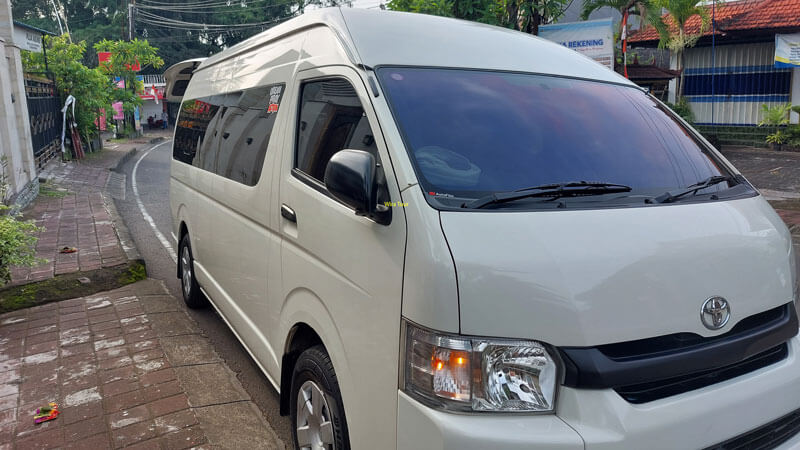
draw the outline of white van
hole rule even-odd
[[[576,52],[529,35],[470,22],[421,15],[353,9],[326,9],[306,13],[207,59],[172,67],[170,92],[183,98],[174,138],[170,202],[179,248],[178,273],[187,305],[197,308],[210,300],[280,394],[282,413],[291,415],[297,447],[335,449],[609,449],[788,448],[800,444],[800,370],[794,253],[786,227],[761,195],[698,133],[639,87]]]

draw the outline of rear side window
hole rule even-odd
[[[322,182],[326,166],[332,155],[343,149],[352,149],[368,151],[378,158],[374,136],[361,103],[352,85],[345,79],[331,79],[305,83],[302,88],[297,138],[295,167],[301,171]]]
[[[246,185],[253,186],[259,181],[267,148],[284,90],[284,84],[258,87],[214,97],[187,102],[182,107],[177,129],[173,156],[176,159]],[[194,106],[198,102],[211,105],[200,117]]]
[[[213,133],[213,125],[210,133],[208,133],[209,127],[216,119],[220,110],[219,98],[206,97],[199,99],[189,100],[183,102],[178,118],[173,146],[173,159],[189,164],[195,165],[199,149],[210,144],[212,136],[206,136]]]

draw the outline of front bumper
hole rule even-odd
[[[398,449],[593,449],[702,449],[748,432],[800,408],[800,360],[798,356],[800,337],[796,336],[789,341],[789,354],[783,361],[724,382],[671,397],[639,405],[629,404],[611,389],[596,390],[563,388],[559,392],[557,415],[523,415],[505,414],[461,415],[432,410],[399,391],[398,398]],[[783,449],[800,448],[800,434],[777,447]]]

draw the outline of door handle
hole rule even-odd
[[[291,222],[296,223],[297,219],[295,211],[285,204],[283,204],[282,203],[280,212],[282,217]]]

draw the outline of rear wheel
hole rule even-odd
[[[184,302],[188,307],[193,309],[207,307],[208,301],[202,293],[196,280],[193,263],[193,259],[189,235],[185,234],[181,240],[179,247],[179,268],[181,276],[181,287]]]
[[[295,448],[314,450],[322,449],[329,450],[349,450],[349,444],[345,416],[337,379],[330,359],[323,346],[319,345],[304,351],[298,359],[293,372],[291,392],[294,400],[290,405]]]

